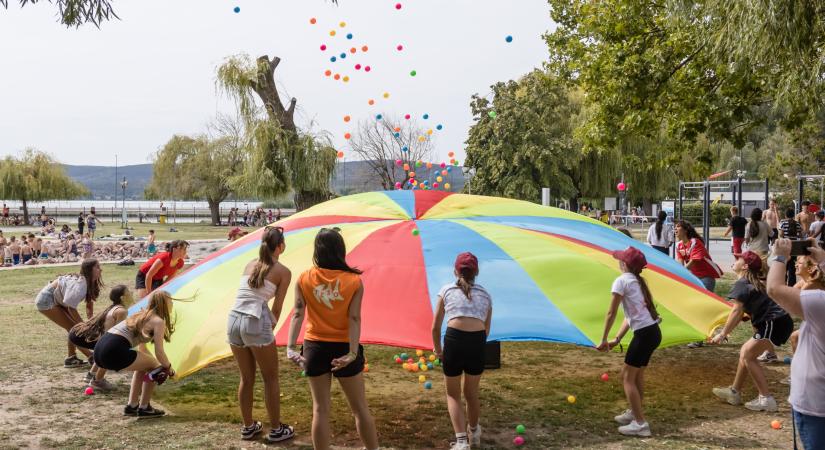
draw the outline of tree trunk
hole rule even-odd
[[[296,191],[294,197],[294,201],[297,211],[301,211],[315,205],[328,200],[328,195],[315,191]]]
[[[219,208],[220,202],[212,199],[207,199],[208,205],[210,210],[212,223],[213,226],[221,226],[220,215],[220,210]]]
[[[645,215],[652,215],[652,203],[648,197],[644,197],[642,201],[642,205],[643,209]]]
[[[577,195],[572,197],[569,200],[569,210],[574,212],[578,212],[579,210],[579,196]]]
[[[22,199],[22,204],[23,214],[24,224],[26,225],[30,225],[29,214],[28,210],[27,201],[26,199]]]

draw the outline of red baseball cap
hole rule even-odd
[[[735,257],[742,258],[747,266],[752,271],[760,271],[762,268],[762,261],[761,257],[757,254],[751,251],[746,251],[739,254],[734,254]]]
[[[456,257],[455,264],[455,270],[460,272],[464,269],[469,269],[473,271],[478,271],[478,260],[476,256],[469,252],[465,252],[460,254]]]
[[[629,269],[634,272],[638,272],[645,268],[647,264],[646,258],[642,252],[636,248],[631,246],[624,250],[613,251],[612,256],[616,259],[624,262]]]

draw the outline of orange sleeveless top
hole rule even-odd
[[[307,314],[307,322],[304,338],[306,340],[329,342],[349,342],[348,329],[349,325],[348,316],[349,306],[354,295],[361,285],[360,275],[338,270],[331,270],[314,267],[300,274],[298,284],[306,304]]]

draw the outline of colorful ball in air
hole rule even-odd
[[[451,165],[455,165],[455,160],[453,157],[451,160],[450,158],[450,163]]]
[[[427,113],[423,114],[422,118],[425,120],[429,119],[429,114],[425,114]]]
[[[626,190],[626,184],[623,182],[619,182],[621,183],[618,183],[616,188],[617,188],[618,191],[622,192]]]
[[[513,440],[513,444],[516,446],[520,446],[524,445],[525,441],[525,439],[521,436],[516,436]]]
[[[517,434],[525,434],[526,430],[526,427],[522,424],[520,424],[516,426],[515,430]]]
[[[509,35],[505,37],[505,41],[508,43],[511,43],[513,41],[513,37],[510,35]]]
[[[373,99],[369,99],[368,101],[368,105],[372,106],[373,104],[374,106],[375,102]]]
[[[376,120],[382,120],[383,117],[382,114],[377,114],[376,116]]]
[[[386,92],[383,94],[383,98],[388,99],[390,96],[391,95],[387,92]]]
[[[404,152],[410,151],[409,150],[409,148],[407,146],[403,146],[401,150]]]
[[[786,364],[791,364],[792,360],[792,358],[788,356],[786,356],[783,361]]]
[[[440,165],[440,166],[442,169],[446,167],[446,163],[444,162],[443,161]]]
[[[454,158],[454,152],[450,151],[452,152],[448,152],[448,157],[452,158],[453,156]]]
[[[397,10],[400,10],[402,8],[402,4],[401,3],[397,3],[395,6],[396,11]]]
[[[351,79],[347,76],[345,76],[342,78],[343,82],[347,82]]]
[[[447,170],[442,170],[441,173],[442,176],[447,176],[448,172]],[[445,163],[442,163],[442,167],[447,167],[443,164]]]
[[[414,236],[418,236],[420,233],[418,229],[414,229],[412,232],[412,233]]]
[[[398,44],[396,48],[397,50],[398,51],[402,51],[403,49],[403,45],[399,44],[399,46]]]
[[[342,151],[338,151],[337,154],[338,158],[343,158],[344,156],[344,152]]]
[[[351,134],[349,133],[345,133],[345,136],[344,134],[345,139],[349,140],[351,138]]]
[[[339,55],[341,59],[345,59],[347,56],[345,52],[343,52]]]
[[[436,127],[437,130],[441,131],[443,129],[443,125],[439,124]]]
[[[330,70],[326,70],[324,75],[328,77],[332,75],[332,71]]]
[[[427,162],[426,165],[427,169],[431,169],[433,164],[431,162]]]
[[[309,22],[311,23],[309,24],[313,24],[313,25],[317,23],[317,19],[315,18],[311,18]]]
[[[397,189],[401,189],[402,187],[401,183],[400,182],[396,182],[395,184],[395,188]]]
[[[353,46],[350,50],[351,55],[352,54],[355,54],[357,51],[358,50],[354,47]]]
[[[240,12],[240,8],[241,7],[237,6],[233,8],[233,10],[235,13],[239,13]]]
[[[497,113],[494,111],[489,111],[488,114],[489,117],[494,119],[495,117],[496,119]]]
[[[336,80],[339,80],[341,78],[340,74],[336,74],[332,77]]]
[[[415,172],[411,171],[408,174],[409,178],[414,179],[415,177]]]
[[[428,381],[426,381],[423,386],[426,389],[432,389],[432,382]]]
[[[397,159],[396,161],[396,165],[398,166],[402,166],[403,162],[401,159]]]
[[[93,395],[94,395],[94,388],[91,386],[87,386],[84,391],[84,394],[88,396]]]
[[[436,179],[436,181],[440,183],[441,182],[443,181],[443,177],[441,176],[437,176]]]
[[[773,420],[771,423],[771,427],[776,430],[778,430],[782,428],[782,423],[778,420]]]
[[[320,47],[321,52],[322,51],[325,51],[327,48],[328,47],[324,44],[323,43]]]
[[[367,47],[369,46],[364,45],[363,47],[362,45],[362,49],[361,47],[362,52],[367,52],[369,48]]]
[[[349,115],[345,115],[343,119],[345,123],[346,122],[350,122],[351,118]]]
[[[607,382],[609,380],[609,376],[608,373],[603,373],[600,378],[601,378],[602,381]]]
[[[445,183],[444,186],[445,189],[449,190],[451,188],[451,184],[449,183]]]
[[[419,375],[418,379],[420,383],[422,383],[426,381],[426,376],[424,375]]]
[[[448,166],[446,170],[447,170],[448,173],[451,173],[452,169],[452,166]]]
[[[410,114],[405,114],[405,116],[404,116],[406,120],[408,120],[412,117],[411,116]]]
[[[343,28],[346,27],[346,23],[342,21],[342,22],[339,23],[339,27]]]
[[[400,138],[400,133],[396,132],[394,134],[395,139],[396,138]]]
[[[336,31],[335,30],[331,30],[329,33],[329,35],[334,37],[336,35]]]
[[[356,64],[354,68],[356,69],[354,70],[360,70],[362,66],[360,64]]]
[[[576,397],[573,395],[568,395],[567,399],[568,403],[573,404],[576,402]]]
[[[371,71],[371,67],[369,66],[365,66],[364,68],[365,72],[369,72]],[[387,93],[386,96],[383,98],[388,98],[389,95]]]
[[[427,135],[431,135],[433,134],[433,130],[432,129],[428,129],[427,131]]]
[[[433,183],[433,188],[437,189],[439,187],[439,183],[438,182],[434,182],[436,183]]]
[[[419,136],[418,140],[419,142],[423,142],[427,139],[423,136]]]
[[[410,76],[415,77],[417,75],[417,71],[416,70],[413,70],[410,72]]]
[[[410,167],[408,163],[406,163],[403,165],[403,169],[406,171],[409,171]],[[402,354],[402,358],[404,359],[408,359],[404,356],[407,354]]]
[[[409,179],[408,181],[410,185],[414,187],[417,186],[416,183],[417,182],[413,179]]]
[[[350,40],[353,38],[353,34],[352,33],[348,33],[346,36],[347,39]]]
[[[337,61],[337,58],[334,56],[333,55],[330,59],[331,63],[332,61],[333,63]]]

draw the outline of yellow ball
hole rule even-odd
[[[451,187],[450,183],[445,183],[444,186],[445,189],[449,190]]]
[[[425,137],[423,136],[419,136],[418,140],[419,142],[423,142],[425,141]]]
[[[420,383],[422,383],[426,381],[426,376],[424,375],[419,375],[418,379]]]
[[[443,178],[440,176],[439,175],[436,179],[439,183],[443,181]]]
[[[570,395],[567,397],[567,401],[572,404],[576,402],[576,397],[574,395]]]
[[[432,129],[428,129],[427,132],[428,135],[432,135],[433,134],[433,130]]]
[[[346,23],[342,21],[342,23],[341,21],[339,25],[342,29],[343,28],[346,26]]]
[[[390,94],[387,92],[386,91],[383,95],[383,99],[384,98],[386,99],[390,97]]]
[[[436,356],[433,354],[431,354],[429,357],[429,361],[433,362],[434,360],[435,362]]]
[[[422,356],[424,353],[424,351],[420,349],[416,350],[416,355],[418,356]]]
[[[428,366],[425,364],[420,365],[421,371],[425,372],[428,371]]]

